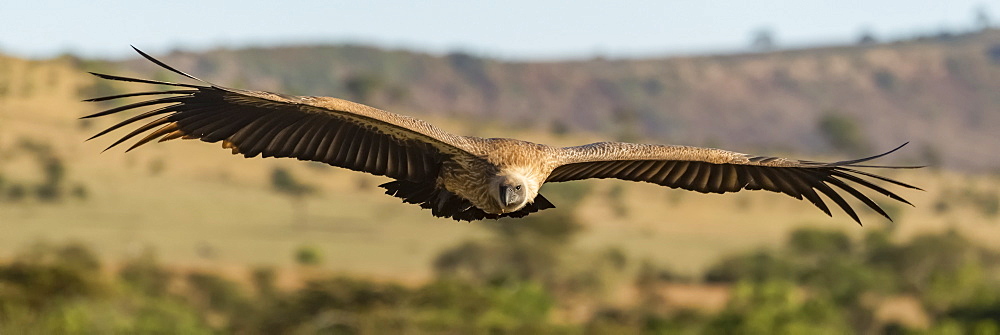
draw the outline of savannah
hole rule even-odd
[[[376,186],[389,180],[320,164],[286,159],[245,159],[213,145],[188,140],[149,145],[128,154],[117,148],[101,153],[112,139],[84,140],[118,120],[78,119],[114,105],[82,99],[144,90],[141,84],[101,82],[87,71],[182,81],[137,59],[105,60],[66,55],[42,60],[0,55],[0,334],[101,333],[266,334],[439,333],[579,333],[752,334],[773,333],[1000,334],[1000,157],[995,133],[1000,127],[1000,31],[990,28],[894,41],[713,56],[538,62],[507,61],[458,52],[440,55],[353,45],[278,47],[176,51],[161,56],[168,63],[220,85],[298,94],[338,96],[423,119],[456,134],[516,138],[562,146],[613,140],[720,147],[749,153],[832,161],[861,157],[910,141],[901,151],[882,159],[889,165],[928,165],[923,169],[877,171],[924,190],[893,189],[916,206],[876,198],[893,220],[860,209],[862,227],[836,208],[830,218],[807,202],[763,191],[716,195],[613,180],[591,180],[547,185],[542,189],[557,208],[519,219],[460,222],[432,217],[427,211],[385,195]]]

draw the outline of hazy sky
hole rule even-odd
[[[854,41],[863,29],[868,29],[880,38],[897,38],[944,30],[966,30],[972,28],[975,9],[982,8],[995,22],[1000,23],[1000,0],[887,0],[855,1],[851,0],[633,1],[558,1],[516,0],[484,2],[468,1],[270,1],[252,0],[228,1],[106,1],[4,0],[0,7],[0,52],[31,57],[46,57],[68,51],[96,57],[132,56],[129,43],[154,53],[178,48],[202,49],[218,45],[229,46],[263,45],[345,41],[437,52],[461,50],[489,56],[524,59],[531,58],[589,57],[596,54],[611,56],[635,56],[739,50],[747,46],[752,32],[765,26],[774,31],[778,45],[797,46]]]

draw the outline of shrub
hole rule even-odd
[[[494,223],[490,223],[487,227],[499,234],[502,238],[509,239],[536,239],[541,244],[548,244],[552,243],[559,244],[569,241],[577,233],[582,229],[582,226],[570,211],[554,211],[545,213],[536,213],[520,219],[503,219]]]
[[[76,184],[71,188],[70,194],[74,197],[79,200],[86,200],[89,196],[89,192],[86,186],[82,184]]]
[[[709,322],[708,327],[709,333],[727,334],[731,333],[742,334],[843,334],[850,333],[852,329],[842,313],[833,305],[821,299],[805,297],[795,294],[795,284],[782,281],[767,281],[763,282],[746,282],[736,285],[733,290],[733,297],[725,310]]]
[[[708,268],[704,275],[704,281],[712,283],[734,283],[740,281],[762,282],[768,280],[781,279],[788,280],[794,277],[794,264],[772,252],[761,250],[743,255],[730,256],[725,258]]]
[[[317,247],[311,246],[300,246],[295,253],[295,258],[296,262],[300,265],[309,266],[313,266],[318,265],[322,262],[322,258],[321,253]]]
[[[192,290],[195,294],[195,300],[200,302],[200,304],[214,310],[234,312],[244,308],[246,304],[247,299],[242,292],[239,285],[232,281],[224,278],[215,274],[204,272],[195,272],[188,275],[187,281]]]
[[[847,235],[839,231],[827,231],[807,228],[792,231],[791,236],[788,240],[788,246],[792,251],[801,255],[812,255],[819,256],[826,255],[845,254],[851,252],[851,240]]]
[[[895,75],[891,72],[883,69],[884,70],[879,70],[873,73],[872,79],[876,86],[884,90],[888,91],[893,90],[896,86],[897,79]]]
[[[835,112],[827,112],[819,118],[818,127],[825,138],[834,148],[854,154],[861,154],[868,150],[868,144],[859,126],[855,120],[845,115],[842,115]]]
[[[8,296],[2,300],[9,299],[22,302],[29,307],[38,309],[58,303],[60,299],[99,296],[106,290],[100,275],[100,264],[95,255],[88,249],[78,244],[70,244],[59,248],[41,243],[35,245],[28,251],[18,256],[10,263],[0,267],[0,288],[6,288],[1,293]]]
[[[258,296],[262,298],[269,299],[276,295],[277,291],[276,284],[276,273],[273,267],[259,267],[254,269],[251,274],[251,280]]]
[[[125,262],[118,274],[126,285],[148,296],[159,296],[166,295],[168,286],[174,274],[161,266],[155,254],[150,250],[146,250],[138,257],[132,259]]]
[[[370,103],[373,96],[385,87],[385,79],[375,74],[363,74],[354,76],[347,79],[345,85],[349,93],[353,98],[362,103]]]
[[[301,197],[309,194],[315,192],[315,188],[300,181],[287,169],[281,167],[277,167],[272,170],[271,181],[272,188],[276,191],[282,193],[295,197]]]
[[[4,196],[9,200],[13,202],[18,202],[23,200],[27,197],[27,192],[24,185],[16,183],[11,183],[4,191]]]

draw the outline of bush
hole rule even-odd
[[[883,90],[889,91],[893,90],[896,86],[897,79],[895,75],[891,72],[885,69],[876,71],[872,76],[872,79],[876,86]]]
[[[322,258],[321,253],[317,247],[311,246],[300,246],[295,253],[295,258],[296,262],[300,265],[307,266],[313,266],[318,265],[322,262]]]
[[[740,281],[760,282],[779,279],[788,280],[794,278],[795,270],[792,263],[772,252],[761,250],[744,255],[737,255],[724,258],[714,265],[710,266],[704,275],[704,281],[711,283],[734,283]]]
[[[62,195],[62,191],[59,187],[59,185],[46,183],[47,184],[41,184],[36,186],[35,190],[35,194],[38,199],[42,201],[49,202],[60,200]]]
[[[819,118],[818,127],[821,133],[834,148],[853,154],[864,154],[868,149],[868,144],[859,126],[855,120],[847,116],[839,114],[835,112],[827,112]]]
[[[272,169],[271,180],[272,189],[280,193],[284,193],[293,197],[301,197],[315,192],[315,188],[300,181],[288,170],[284,168],[279,167]]]
[[[149,299],[133,296],[125,296],[114,300],[92,299],[73,300],[55,307],[31,318],[24,318],[16,320],[0,320],[0,333],[21,334],[197,334],[211,334],[215,333],[190,306],[172,300],[162,299]]]
[[[15,301],[36,310],[58,303],[63,299],[100,296],[106,288],[101,279],[99,262],[94,254],[88,249],[78,244],[71,244],[61,247],[56,247],[41,243],[18,256],[10,263],[0,267],[0,296],[0,301],[8,302]]]
[[[43,202],[57,202],[69,195],[82,199],[87,198],[86,189],[83,184],[77,183],[70,189],[67,179],[67,167],[61,158],[57,156],[49,143],[35,141],[29,138],[18,138],[17,149],[25,152],[34,157],[42,176],[42,182],[35,184],[27,184],[15,183],[0,177],[0,200],[21,201],[31,196]]]
[[[893,242],[886,231],[871,231],[860,244],[837,232],[805,229],[792,232],[785,246],[772,251],[754,251],[725,258],[706,271],[705,280],[729,283],[729,302],[721,312],[704,314],[678,308],[661,300],[663,285],[682,280],[671,272],[646,262],[626,282],[637,288],[639,302],[623,306],[603,300],[602,292],[617,292],[606,274],[632,273],[625,253],[612,249],[591,256],[533,236],[497,234],[492,240],[465,243],[440,256],[435,266],[439,274],[428,283],[410,288],[398,284],[343,277],[328,277],[305,282],[300,289],[283,290],[274,286],[275,271],[269,268],[256,268],[251,278],[257,294],[247,294],[241,284],[209,272],[196,272],[184,277],[187,285],[170,285],[175,274],[159,265],[151,251],[124,263],[118,277],[101,276],[101,264],[90,250],[78,244],[59,246],[39,244],[0,266],[0,333],[231,333],[250,334],[295,333],[662,333],[871,333],[879,330],[910,332],[903,324],[880,324],[873,316],[874,303],[887,296],[909,295],[919,298],[932,321],[929,332],[994,333],[1000,306],[1000,254],[975,246],[955,233],[917,236],[905,244]]]
[[[792,232],[787,243],[789,250],[800,257],[833,257],[838,255],[849,254],[852,250],[852,244],[850,238],[842,232],[838,231],[827,231],[812,229],[800,229]]]
[[[82,184],[75,184],[71,190],[70,194],[74,197],[79,200],[86,200],[89,196],[89,192],[86,186]]]
[[[377,75],[371,74],[362,74],[348,78],[345,84],[349,94],[360,103],[370,103],[371,98],[386,86],[385,79]]]
[[[624,187],[620,184],[616,184],[608,191],[608,201],[611,205],[612,210],[617,217],[623,217],[627,216],[628,212],[627,204],[624,198]]]
[[[736,285],[733,290],[733,296],[727,308],[708,323],[708,333],[729,334],[849,334],[852,329],[844,316],[836,307],[822,300],[802,296],[795,293],[795,287],[793,283],[782,281],[767,281],[763,282],[746,282]]]
[[[17,202],[21,201],[25,199],[27,195],[27,191],[25,189],[24,185],[20,184],[16,184],[12,183],[9,187],[7,187],[4,194],[7,199],[13,202]]]
[[[277,294],[276,279],[276,273],[273,267],[258,267],[253,270],[251,274],[251,280],[258,296],[259,297],[265,299],[273,298]]]
[[[404,305],[409,291],[402,287],[394,284],[383,284],[348,278],[339,277],[307,282],[303,288],[297,291],[288,293],[269,303],[258,305],[258,310],[250,313],[240,313],[232,324],[234,333],[261,333],[265,334],[284,333],[370,333],[387,332],[386,327],[393,330],[388,332],[399,332],[390,322],[393,318],[384,316],[383,312]]]
[[[529,239],[499,241],[493,243],[467,242],[441,253],[434,262],[436,273],[440,276],[447,278],[457,278],[480,284],[498,285],[510,281],[533,281],[552,282],[557,271],[558,257],[556,247],[540,243],[534,243]]]
[[[561,244],[567,242],[581,230],[582,226],[570,211],[539,212],[520,219],[502,219],[494,223],[488,223],[487,227],[499,234],[503,239],[534,239],[541,244]]]
[[[235,311],[243,309],[246,305],[247,299],[236,283],[215,274],[203,272],[196,272],[188,275],[187,279],[188,283],[195,295],[195,299],[201,305],[217,311]]]
[[[126,261],[119,272],[119,276],[126,285],[148,296],[162,296],[168,294],[167,289],[173,274],[161,266],[155,254],[149,250],[145,250],[139,257]]]

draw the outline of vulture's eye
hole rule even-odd
[[[515,190],[521,190],[521,186],[519,185],[515,187]]]

